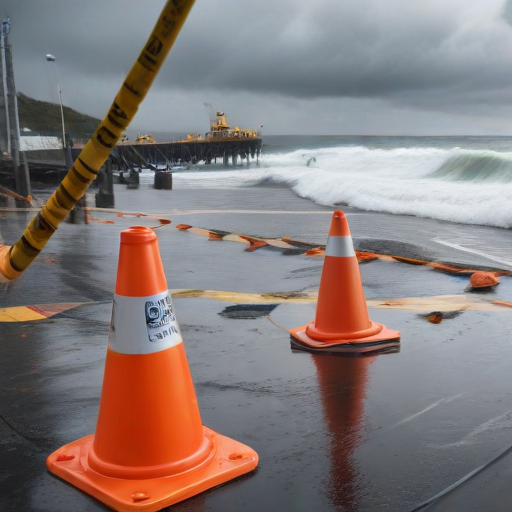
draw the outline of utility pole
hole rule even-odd
[[[0,73],[1,77],[0,84],[0,152],[10,154],[10,131],[8,111],[7,89],[6,74],[5,46],[3,25],[0,29]]]
[[[5,60],[7,100],[7,106],[9,130],[10,151],[14,170],[16,186],[16,192],[23,197],[28,197],[31,193],[30,180],[28,166],[20,166],[20,133],[18,111],[17,97],[14,76],[12,51],[12,47],[8,41],[8,35],[10,31],[10,19],[7,18],[2,21],[2,32]]]

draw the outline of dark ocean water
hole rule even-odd
[[[263,135],[263,154],[258,164],[242,165],[237,168],[224,168],[219,164],[198,166],[187,172],[176,173],[175,179],[184,186],[218,189],[238,187],[278,185],[287,187],[300,196],[321,205],[349,205],[363,210],[411,215],[455,222],[508,228],[512,227],[512,137],[372,137],[318,136],[267,136]],[[158,134],[157,140],[169,140],[170,134]]]
[[[240,162],[237,168],[223,166],[220,162],[209,165],[202,164],[189,169],[176,170],[175,178],[181,187],[220,189],[239,187],[278,186],[286,187],[299,196],[320,205],[331,206],[346,205],[363,210],[436,219],[458,223],[508,228],[512,227],[512,137],[457,137],[283,136],[263,136],[263,153],[258,162],[252,161],[250,165]],[[160,142],[182,139],[185,135],[177,133],[154,133],[155,139]],[[148,171],[142,175],[143,181],[152,182],[153,174]]]

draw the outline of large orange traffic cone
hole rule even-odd
[[[217,433],[202,425],[201,419],[180,331],[167,285],[159,253],[157,238],[153,230],[145,227],[133,227],[122,232],[117,279],[106,359],[104,379],[96,433],[64,446],[48,457],[47,464],[49,470],[118,511],[144,510],[156,511],[255,469],[259,457],[251,448]]]
[[[300,327],[290,331],[293,348],[315,351],[344,352],[367,352],[387,349],[398,346],[400,333],[370,320],[369,317],[358,265],[346,217],[342,211],[335,211],[333,216],[325,253],[325,257],[319,290],[315,321],[306,326]]]

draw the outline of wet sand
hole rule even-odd
[[[371,318],[403,333],[399,353],[351,359],[291,351],[286,330],[311,322],[315,314],[315,302],[281,303],[266,316],[241,318],[220,314],[235,303],[198,297],[174,299],[204,424],[257,450],[261,464],[255,473],[173,507],[176,511],[305,510],[339,511],[410,510],[505,450],[511,444],[509,432],[512,421],[510,389],[512,309],[468,309],[435,325],[426,321],[423,309],[369,308]],[[96,221],[87,226],[63,224],[34,264],[17,281],[1,288],[0,307],[62,303],[88,303],[42,321],[0,323],[0,357],[5,368],[0,374],[0,509],[33,511],[104,510],[103,506],[46,472],[44,458],[64,444],[94,432],[99,401],[112,294],[115,285],[119,232],[132,225],[157,226],[158,219],[95,212]],[[249,253],[241,243],[215,240],[175,229],[178,223],[260,237],[288,237],[325,245],[333,208],[316,205],[281,187],[258,187],[221,190],[184,188],[177,178],[174,191],[157,191],[146,185],[135,191],[116,184],[116,210],[166,216],[173,224],[158,228],[159,245],[170,289],[216,290],[253,294],[317,291],[323,259],[284,254],[280,249],[265,247]],[[358,211],[345,207],[356,249],[463,265],[512,270],[509,230]],[[394,261],[376,261],[359,265],[367,299],[424,298],[451,295],[475,297],[465,290],[469,279]],[[0,234],[6,244],[16,241],[32,214],[6,213],[0,217]],[[512,278],[501,277],[501,284],[482,299],[512,301]]]

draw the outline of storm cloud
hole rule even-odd
[[[506,133],[511,132],[512,94],[512,0],[430,0],[424,3],[407,0],[316,0],[287,0],[250,2],[246,0],[198,0],[159,77],[133,124],[154,131],[202,130],[205,124],[204,101],[214,102],[228,112],[235,123],[251,127],[264,124],[269,133],[359,133],[363,134]],[[46,53],[56,54],[64,104],[102,118],[147,38],[165,1],[98,0],[0,0],[0,16],[12,18],[10,41],[13,45],[17,90],[40,100],[55,101],[55,75],[43,58]]]

